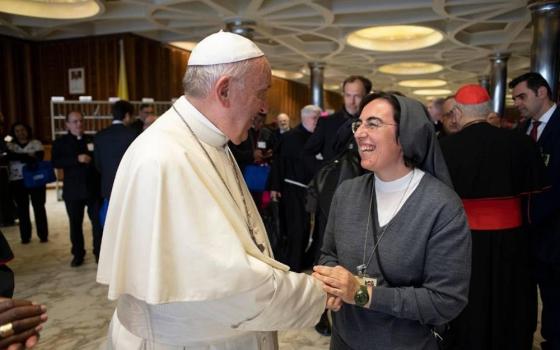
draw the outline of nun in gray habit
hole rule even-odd
[[[334,307],[331,349],[438,349],[438,339],[433,333],[458,315],[467,303],[470,274],[471,242],[470,233],[461,201],[452,188],[450,178],[431,122],[422,104],[409,98],[383,93],[373,93],[363,99],[359,119],[352,126],[360,154],[362,167],[370,171],[364,175],[344,182],[337,189],[331,205],[319,266],[315,266],[313,275],[325,283],[324,290],[330,294],[328,305]]]

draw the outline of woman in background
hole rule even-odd
[[[21,240],[22,244],[28,244],[31,239],[31,225],[29,209],[29,200],[30,198],[34,212],[37,234],[41,242],[48,242],[48,227],[45,207],[46,197],[46,185],[34,188],[25,188],[23,178],[23,167],[26,165],[32,165],[37,162],[43,160],[44,154],[44,148],[40,141],[32,138],[32,131],[30,126],[20,122],[17,122],[11,126],[11,135],[14,139],[7,144],[8,149],[9,169],[9,180],[12,194],[16,205],[19,222]]]

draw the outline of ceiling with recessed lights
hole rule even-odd
[[[36,18],[0,12],[0,34],[35,40],[49,40],[126,32],[130,32],[167,43],[178,41],[196,42],[205,36],[225,27],[226,23],[238,20],[254,22],[254,39],[268,56],[273,69],[284,72],[285,78],[304,83],[309,81],[307,62],[326,62],[325,87],[334,90],[347,75],[359,74],[370,77],[376,89],[399,90],[408,95],[422,86],[415,84],[411,87],[398,83],[404,80],[441,80],[446,83],[437,87],[441,90],[455,90],[460,84],[478,81],[478,76],[489,73],[489,55],[498,52],[511,52],[508,64],[508,76],[512,77],[528,70],[530,63],[530,49],[532,37],[531,17],[526,0],[295,0],[115,0],[94,1],[100,5],[100,13],[87,19],[60,20]],[[433,29],[436,36],[442,35],[441,41],[424,48],[402,51],[372,51],[349,44],[352,32],[363,34],[365,28],[392,25],[414,25]],[[427,74],[395,74],[380,67],[405,62],[411,68],[420,63],[439,64],[443,69]],[[81,2],[85,0],[56,0],[53,2]],[[49,2],[54,0],[29,0],[33,2]],[[382,31],[369,29],[374,36]],[[400,33],[395,38],[408,36]]]

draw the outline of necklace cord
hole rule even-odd
[[[227,156],[229,161],[233,168],[235,176],[243,203],[244,209],[245,209],[246,219],[245,221],[251,237],[254,243],[260,251],[264,253],[265,248],[270,256],[272,256],[267,246],[257,242],[253,229],[252,224],[252,218],[249,212],[247,203],[246,202],[245,195],[241,185],[238,172],[234,163],[233,163],[231,151],[230,152],[229,147],[225,147]],[[218,175],[223,184],[227,190],[230,196],[240,210],[239,206],[226,182],[218,170],[216,165],[203,145],[190,126],[181,114],[173,104],[172,106],[174,110],[188,129],[198,144],[205,154],[207,158]]]
[[[376,241],[375,237],[377,236],[372,229],[372,234],[374,238],[374,245],[366,263],[366,255],[368,236],[370,224],[370,219],[374,213],[372,213],[373,202],[374,192],[374,175],[373,177],[370,198],[370,202],[368,212],[368,219],[366,227],[364,234],[364,243],[362,263],[359,268],[363,269],[363,272],[358,271],[359,274],[364,274],[367,269],[368,268],[372,258],[378,247],[387,230],[392,223],[394,218],[397,214],[400,207],[408,191],[414,177],[415,173],[415,169],[413,169],[409,180],[404,192],[400,199],[387,224],[383,227],[378,240]],[[379,257],[379,254],[376,255]]]

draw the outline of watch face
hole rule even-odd
[[[369,300],[369,295],[367,289],[367,287],[361,284],[359,288],[356,292],[354,298],[355,303],[359,306],[363,306],[366,305]]]

